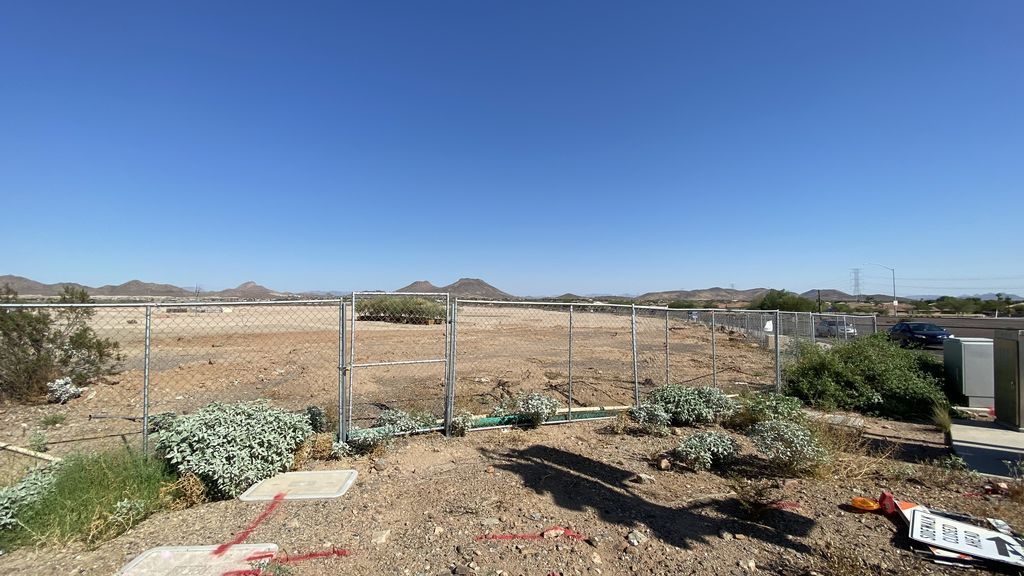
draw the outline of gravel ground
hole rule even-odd
[[[338,500],[285,502],[247,538],[249,543],[274,542],[290,556],[341,547],[349,556],[317,559],[293,564],[293,575],[347,574],[712,574],[951,574],[963,571],[930,563],[913,555],[898,523],[880,515],[855,513],[843,507],[855,495],[874,497],[887,488],[899,498],[976,515],[999,517],[1018,528],[1024,526],[1024,507],[1010,499],[970,496],[983,485],[983,479],[915,462],[944,455],[941,434],[929,426],[868,419],[869,444],[890,458],[843,454],[817,478],[791,479],[773,476],[745,442],[743,458],[725,471],[695,473],[678,467],[660,471],[658,454],[671,449],[680,438],[617,434],[609,421],[550,426],[530,431],[485,431],[458,440],[431,435],[399,440],[382,458],[309,463],[305,469],[356,468],[361,476],[350,492]],[[91,550],[76,546],[19,550],[0,558],[0,572],[11,575],[111,574],[140,552],[159,545],[206,545],[227,542],[259,515],[267,504],[230,501],[204,504],[180,512],[160,512],[122,536]],[[571,530],[554,538],[479,540],[485,534],[537,534],[554,525]],[[755,486],[762,487],[763,498],[742,497]]]

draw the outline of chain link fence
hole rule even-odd
[[[561,420],[591,417],[641,401],[653,388],[668,383],[717,386],[731,393],[780,387],[783,352],[796,340],[827,345],[875,333],[876,318],[867,316],[740,310],[677,309],[616,304],[457,300],[446,294],[355,293],[348,299],[300,301],[168,304],[1,304],[0,377],[5,388],[0,442],[62,454],[103,444],[118,443],[145,447],[144,425],[157,413],[190,413],[209,403],[262,399],[293,412],[315,405],[325,410],[333,427],[344,435],[350,426],[370,427],[383,410],[396,409],[415,414],[422,429],[442,429],[456,412],[489,415],[504,398],[535,391],[552,396],[562,404]],[[45,382],[67,376],[72,367],[88,377],[82,395],[63,404],[45,402]],[[50,369],[26,379],[11,371],[20,368],[18,353],[46,359]],[[91,372],[90,355],[76,352],[85,327],[90,344],[104,351],[103,370]],[[36,387],[23,394],[11,388],[19,377]],[[46,334],[33,349],[32,329]]]

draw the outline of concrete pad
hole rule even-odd
[[[1008,469],[1004,460],[1016,461],[1024,457],[1024,433],[1008,429],[992,422],[965,420],[953,420],[951,432],[953,450],[963,459],[971,469],[983,474],[1007,479]]]
[[[125,576],[220,576],[228,572],[243,570],[251,570],[253,561],[272,558],[279,548],[276,544],[237,544],[218,556],[212,554],[219,546],[166,546],[149,549],[138,556],[122,568],[119,574]]]
[[[311,471],[291,472],[280,474],[260,482],[250,488],[238,497],[241,501],[272,501],[277,494],[284,493],[284,500],[318,499],[328,499],[340,497],[349,489],[356,479],[357,475],[357,470],[329,470],[325,471]]]

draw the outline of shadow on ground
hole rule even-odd
[[[740,501],[733,497],[699,501],[704,494],[691,494],[698,502],[677,507],[668,506],[649,501],[634,491],[631,479],[635,473],[581,455],[544,445],[534,445],[527,448],[510,450],[480,450],[484,455],[493,460],[495,467],[517,474],[528,488],[541,495],[549,494],[558,506],[575,511],[594,510],[603,521],[629,528],[647,526],[654,537],[677,547],[690,548],[695,543],[708,543],[709,538],[719,539],[719,530],[725,530],[803,553],[812,553],[811,548],[793,538],[807,536],[814,524],[813,520],[787,510],[778,510],[759,520],[752,520],[745,515]]]

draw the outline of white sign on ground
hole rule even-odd
[[[911,539],[928,545],[971,555],[976,558],[983,558],[1007,563],[1024,568],[1024,550],[1016,540],[1001,533],[954,520],[923,510],[913,510],[910,530]]]
[[[213,553],[219,546],[166,546],[149,549],[138,556],[122,568],[119,574],[125,576],[220,576],[226,573],[252,569],[252,562],[272,558],[277,552],[278,548],[277,544],[237,544],[218,556]]]
[[[251,487],[238,497],[241,501],[267,501],[272,500],[279,494],[284,494],[283,500],[318,499],[328,499],[340,497],[349,489],[356,479],[357,470],[329,470],[325,471],[307,471],[283,473],[262,481]]]

